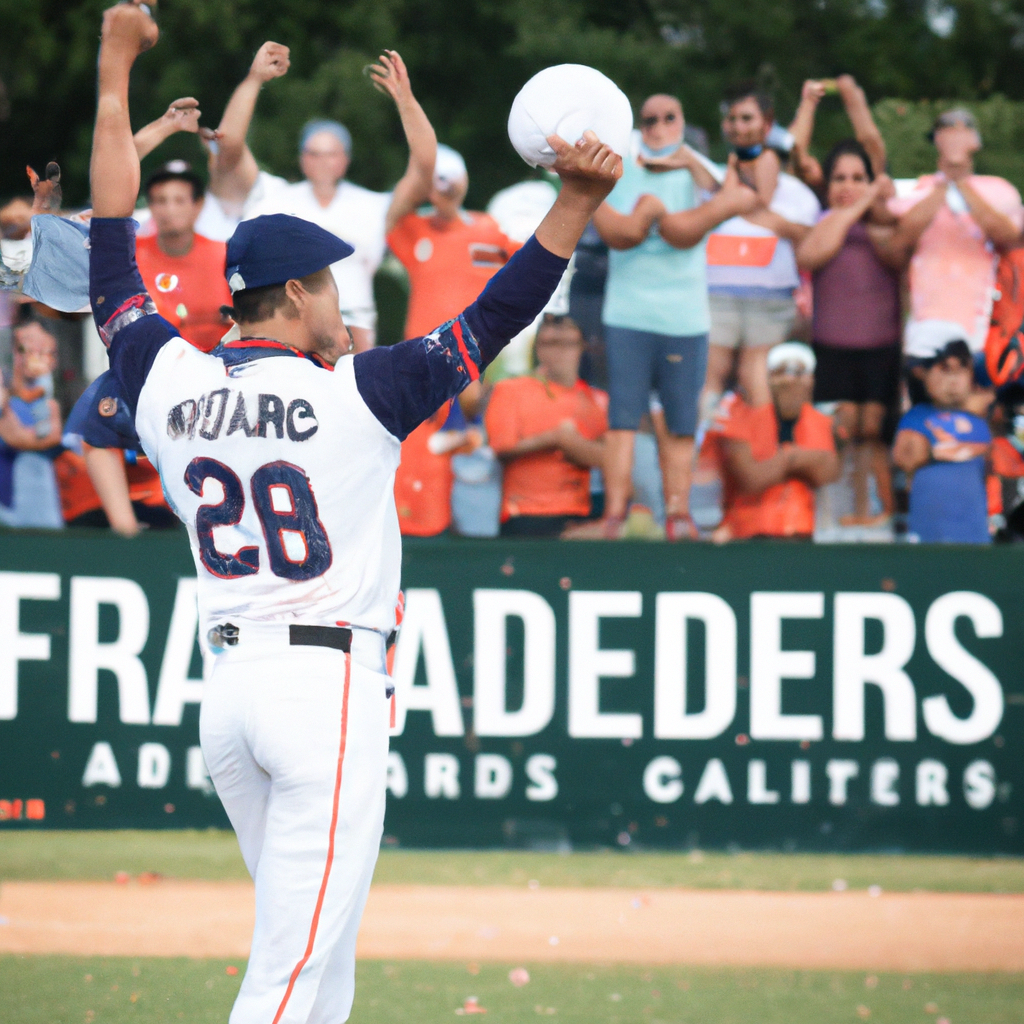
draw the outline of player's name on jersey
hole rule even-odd
[[[270,393],[247,394],[242,391],[224,387],[202,395],[198,399],[188,398],[173,406],[167,414],[167,433],[172,440],[201,438],[210,441],[239,434],[252,438],[285,438],[297,442],[307,441],[318,431],[319,425],[310,402],[301,397],[287,400]]]

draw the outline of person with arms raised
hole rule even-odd
[[[131,138],[128,99],[129,72],[139,53],[155,44],[159,30],[137,3],[113,6],[104,17],[91,174],[95,212],[91,224],[90,285],[93,313],[143,446],[157,467],[170,502],[188,530],[197,572],[200,625],[215,655],[201,710],[200,735],[204,758],[255,881],[256,925],[248,967],[232,1015],[232,1024],[342,1024],[349,1016],[354,995],[355,941],[383,831],[391,683],[386,667],[387,642],[396,625],[402,545],[392,493],[401,441],[443,403],[457,396],[542,309],[557,285],[588,221],[621,174],[621,159],[589,132],[574,146],[550,136],[563,186],[554,206],[532,237],[463,313],[422,337],[353,355],[331,266],[352,255],[352,246],[307,220],[280,214],[244,221],[230,241],[226,268],[239,335],[206,355],[187,343],[156,310],[135,267],[132,213],[139,189],[139,166]]]

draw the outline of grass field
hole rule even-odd
[[[452,1021],[474,996],[492,1024],[522,1024],[542,1018],[585,1024],[906,1024],[1021,1024],[1024,1020],[1024,975],[964,974],[867,975],[856,972],[721,968],[495,964],[360,961],[352,1024],[438,1024]],[[585,852],[568,855],[497,851],[383,851],[374,878],[379,883],[508,885],[653,887],[823,891],[842,878],[850,890],[877,885],[888,891],[987,892],[1024,893],[1024,859],[982,859],[910,856]],[[224,1024],[245,970],[244,961],[98,958],[0,956],[0,1021],[24,1024]],[[21,832],[0,836],[0,880],[109,880],[120,870],[136,876],[146,871],[183,879],[235,880],[248,878],[232,833],[183,831]],[[509,980],[510,969],[527,967],[530,983],[516,988]]]
[[[516,989],[509,981],[509,965],[360,962],[352,1024],[436,1024],[453,1021],[467,999],[475,996],[492,1024],[522,1024],[542,1018],[578,1024],[834,1024],[900,1024],[948,1021],[952,1024],[1019,1024],[1024,1018],[1024,980],[1010,975],[865,975],[861,973],[679,968],[639,969],[590,966],[529,966],[530,983]],[[18,1024],[224,1024],[245,968],[240,961],[137,960],[53,957],[0,957],[0,989],[3,993],[3,1020]]]
[[[721,888],[785,891],[829,891],[839,878],[852,890],[877,885],[887,891],[986,892],[1024,893],[1024,858],[978,859],[955,857],[690,852],[668,853],[577,852],[570,855],[504,851],[423,851],[383,850],[374,876],[377,883],[522,885],[533,879],[546,886],[589,886]],[[233,833],[216,831],[69,831],[65,832],[10,832],[0,837],[0,880],[110,880],[118,870],[134,875],[149,871],[169,877],[217,880],[248,878]]]

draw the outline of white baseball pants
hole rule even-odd
[[[244,860],[256,884],[256,921],[248,968],[229,1024],[343,1024],[353,1003],[356,938],[383,832],[390,703],[384,691],[389,681],[383,670],[383,639],[358,630],[351,655],[324,647],[288,647],[278,628],[265,637],[243,627],[241,643],[218,655],[204,694],[200,726],[202,750],[214,785],[236,833]]]

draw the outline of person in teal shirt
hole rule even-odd
[[[641,154],[624,162],[623,176],[593,219],[595,227],[611,251],[603,312],[609,383],[609,425],[604,466],[606,501],[602,535],[613,539],[621,534],[629,503],[635,435],[655,389],[664,410],[666,432],[660,437],[667,538],[673,540],[697,539],[697,532],[688,511],[699,397],[707,365],[709,317],[704,240],[713,226],[757,206],[756,192],[741,183],[731,164],[721,185],[683,140],[684,119],[680,100],[660,93],[645,100],[640,112]]]

